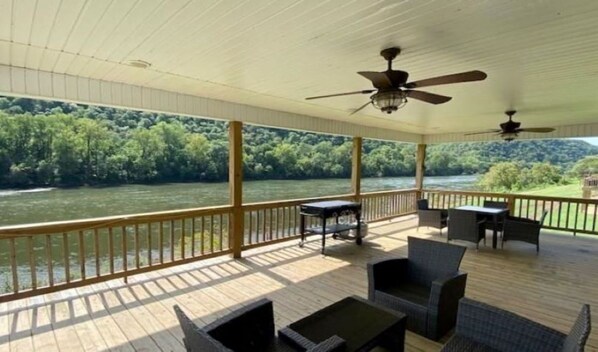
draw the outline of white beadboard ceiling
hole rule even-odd
[[[423,135],[430,141],[454,140],[463,133],[494,128],[505,120],[504,111],[513,107],[519,111],[515,118],[526,127],[552,127],[598,123],[598,2],[594,0],[463,1],[267,0],[0,0],[0,65],[138,86],[242,104],[286,112]],[[303,99],[308,96],[366,89],[372,86],[356,71],[385,70],[385,63],[378,52],[388,46],[400,46],[404,51],[395,61],[394,68],[409,71],[412,80],[477,69],[488,73],[487,81],[426,88],[421,90],[452,96],[453,101],[436,106],[413,100],[396,113],[386,116],[370,106],[352,117],[348,112],[367,102],[367,96],[351,96],[309,101]],[[152,63],[149,69],[134,68],[125,64],[128,60],[142,60]]]

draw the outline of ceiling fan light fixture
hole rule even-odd
[[[404,106],[407,102],[406,95],[404,91],[398,90],[393,91],[385,91],[379,92],[375,94],[371,97],[372,103],[375,107],[385,113],[390,114],[395,111]]]
[[[517,133],[511,132],[504,132],[502,133],[501,134],[501,138],[506,141],[512,141],[516,139],[518,135]]]

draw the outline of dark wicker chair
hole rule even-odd
[[[504,241],[521,241],[535,244],[537,252],[539,252],[539,235],[544,221],[549,211],[545,211],[539,221],[537,221],[525,218],[509,217],[506,218],[504,224],[503,239],[502,237],[501,247],[504,247]]]
[[[494,201],[485,200],[483,204],[483,207],[489,208],[504,209],[508,209],[508,202]],[[486,219],[486,223],[485,228],[493,231],[494,227],[493,217],[491,215],[484,218]],[[504,227],[504,217],[499,219],[498,218],[497,231],[498,231],[502,232]],[[509,215],[507,213],[505,217]]]
[[[569,334],[567,335],[507,311],[479,302],[464,298],[460,302],[456,329],[455,333],[440,352],[481,352],[485,351],[494,352],[583,352],[591,327],[589,305],[584,305]]]
[[[451,240],[462,240],[472,242],[476,244],[476,248],[479,248],[479,244],[480,240],[484,239],[484,246],[486,243],[485,233],[486,227],[485,229],[486,220],[480,220],[479,216],[474,212],[466,210],[453,209],[449,209],[448,229],[447,242]]]
[[[297,351],[276,337],[274,327],[274,319],[272,302],[266,299],[261,299],[229,314],[221,318],[201,329],[187,317],[176,304],[174,308],[184,334],[183,341],[187,352],[258,352],[281,351]],[[317,345],[303,338],[304,345],[302,350],[313,352],[339,352],[344,350],[345,342],[337,336],[333,336]]]
[[[441,235],[442,233],[442,229],[447,226],[447,219],[448,215],[447,210],[443,209],[435,209],[429,208],[429,204],[427,199],[421,199],[417,201],[418,225],[418,229],[423,226],[427,227],[431,227],[439,229]]]
[[[421,239],[408,236],[408,258],[384,259],[368,263],[367,267],[368,275],[368,300],[404,313],[408,316],[407,321],[407,329],[431,339],[438,340],[454,327],[456,320],[459,299],[464,295],[467,277],[466,273],[459,272],[459,267],[466,248],[435,241]]]

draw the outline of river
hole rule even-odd
[[[199,207],[228,204],[228,183],[177,183],[156,185],[128,185],[113,187],[83,187],[66,189],[50,188],[43,188],[28,190],[0,190],[0,226],[18,224],[77,219]],[[244,185],[244,202],[252,202],[313,197],[351,193],[350,179],[320,179],[318,180],[280,180],[246,181]],[[362,180],[362,192],[408,188],[414,188],[414,177],[387,177],[385,178],[366,178]],[[462,189],[473,189],[479,176],[450,176],[446,177],[425,177],[425,188]]]

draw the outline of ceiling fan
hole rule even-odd
[[[487,77],[486,73],[477,70],[431,78],[407,83],[408,77],[408,72],[392,69],[392,62],[401,51],[399,47],[392,47],[383,50],[379,53],[388,61],[388,69],[382,72],[368,71],[357,72],[362,76],[370,80],[375,89],[371,89],[351,92],[310,97],[307,97],[306,100],[325,98],[358,94],[369,94],[374,93],[368,102],[352,112],[351,115],[365,108],[370,104],[384,112],[390,114],[403,106],[407,103],[407,98],[411,98],[434,104],[440,104],[445,103],[452,99],[451,97],[415,90],[413,88],[418,88],[439,85],[483,80]]]
[[[507,141],[511,141],[517,138],[519,132],[547,133],[552,132],[556,129],[545,127],[537,128],[520,128],[521,123],[512,120],[513,115],[516,113],[516,110],[509,110],[504,113],[509,117],[508,121],[500,124],[500,129],[490,130],[482,132],[468,133],[464,135],[473,135],[490,133],[494,133],[500,135],[502,139]]]

